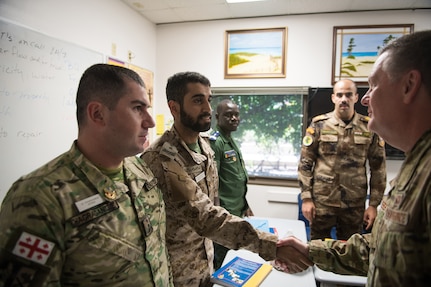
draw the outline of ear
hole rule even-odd
[[[96,124],[104,124],[104,107],[100,102],[92,101],[87,106],[87,114],[89,121],[90,121]]]
[[[168,106],[171,112],[171,113],[174,117],[175,118],[178,114],[179,116],[180,111],[180,107],[179,103],[175,102],[177,101],[170,100],[169,102],[168,100]]]
[[[354,95],[355,99],[354,103],[357,103],[359,99],[359,94],[357,93],[355,94]]]
[[[333,92],[331,95],[331,100],[333,104],[336,104],[335,99],[334,101],[335,95]]]
[[[420,72],[416,70],[410,70],[403,78],[402,87],[402,91],[404,102],[404,103],[408,104],[412,103],[415,99],[417,95],[422,83],[421,76]]]

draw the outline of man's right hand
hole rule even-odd
[[[315,216],[315,206],[312,200],[313,199],[304,199],[302,203],[302,212],[304,216],[310,223],[311,224],[313,219]]]
[[[308,244],[304,243],[297,238],[293,236],[288,237],[279,240],[277,244],[277,258],[275,261],[275,267],[279,270],[288,273],[297,273],[307,269],[310,266],[314,264],[311,260],[308,255],[309,251]]]

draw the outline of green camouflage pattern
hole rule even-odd
[[[147,149],[141,156],[151,169],[159,181],[159,185],[162,190],[166,206],[167,226],[166,241],[170,257],[175,287],[192,287],[213,286],[210,282],[210,276],[213,271],[213,244],[212,240],[231,249],[244,248],[258,253],[266,260],[275,259],[277,236],[255,230],[250,224],[239,217],[230,214],[224,208],[214,205],[213,200],[217,196],[218,180],[216,164],[213,158],[215,154],[210,147],[207,137],[200,136],[198,140],[202,153],[198,154],[190,150],[172,126],[172,129],[166,132]]]
[[[369,265],[367,283],[367,287],[394,287],[398,286],[421,287],[429,286],[431,281],[431,172],[431,131],[427,131],[406,156],[398,175],[391,183],[391,188],[388,195],[383,201],[372,231],[367,240],[350,240],[345,243],[314,241],[310,241],[310,255],[312,259],[320,268],[339,273],[351,268],[350,266],[364,265],[366,250],[369,249]],[[339,248],[345,256],[338,256],[333,247],[338,244],[344,244],[346,249]],[[362,254],[364,259],[359,263],[357,254]],[[364,274],[352,270],[351,274]],[[366,268],[355,268],[358,270]],[[360,237],[358,234],[353,237]]]
[[[85,287],[98,286],[173,286],[165,238],[166,227],[165,208],[161,192],[153,175],[147,166],[137,156],[124,159],[124,177],[128,183],[113,182],[83,156],[74,143],[70,150],[33,172],[15,182],[4,199],[0,213],[0,286],[5,286],[6,278],[11,278],[10,264],[20,265],[29,263],[10,256],[11,243],[19,230],[24,228],[28,233],[37,235],[56,244],[55,248],[45,266],[34,267],[46,270],[46,278],[38,285],[31,283],[21,286],[81,286]],[[78,211],[74,204],[98,193],[105,202],[99,206],[117,206],[102,212],[98,209],[90,208],[91,213]]]

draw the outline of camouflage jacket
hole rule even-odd
[[[126,184],[112,181],[83,156],[74,143],[70,150],[33,172],[15,182],[4,199],[0,213],[0,286],[161,286],[173,286],[165,240],[166,225],[165,210],[162,194],[152,173],[138,157],[125,158],[123,170]],[[19,281],[22,285],[12,285]]]
[[[344,208],[357,207],[364,205],[368,190],[367,169],[366,165],[367,159],[370,167],[370,194],[369,205],[376,207],[380,204],[386,185],[386,169],[384,143],[377,135],[367,129],[368,117],[355,113],[354,117],[351,122],[347,125],[333,113],[326,114],[314,117],[304,136],[301,151],[298,173],[302,199],[311,199],[327,206]]]
[[[255,230],[249,223],[236,216],[229,214],[224,208],[214,205],[213,201],[217,193],[218,181],[216,164],[213,158],[214,154],[208,142],[208,138],[199,137],[198,141],[202,152],[201,154],[191,151],[173,127],[170,131],[167,131],[146,150],[142,156],[144,160],[150,167],[157,178],[165,200],[167,220],[167,245],[170,257],[175,287],[188,287],[209,286],[210,275],[213,271],[213,245],[212,240],[231,249],[245,248],[258,253],[266,260],[275,259],[277,236]]]
[[[431,130],[418,141],[412,151],[408,153],[398,175],[391,183],[391,188],[388,196],[384,200],[373,227],[372,233],[364,236],[354,235],[346,242],[334,241],[322,241],[318,240],[310,242],[310,255],[313,261],[322,269],[344,274],[367,275],[367,287],[393,287],[402,286],[423,287],[428,286],[431,281],[431,214],[431,145]]]

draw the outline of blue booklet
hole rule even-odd
[[[272,265],[265,263],[260,263],[245,259],[237,256],[212,274],[211,278],[211,282],[217,284],[224,286],[231,287],[258,287],[261,283],[272,270]]]

